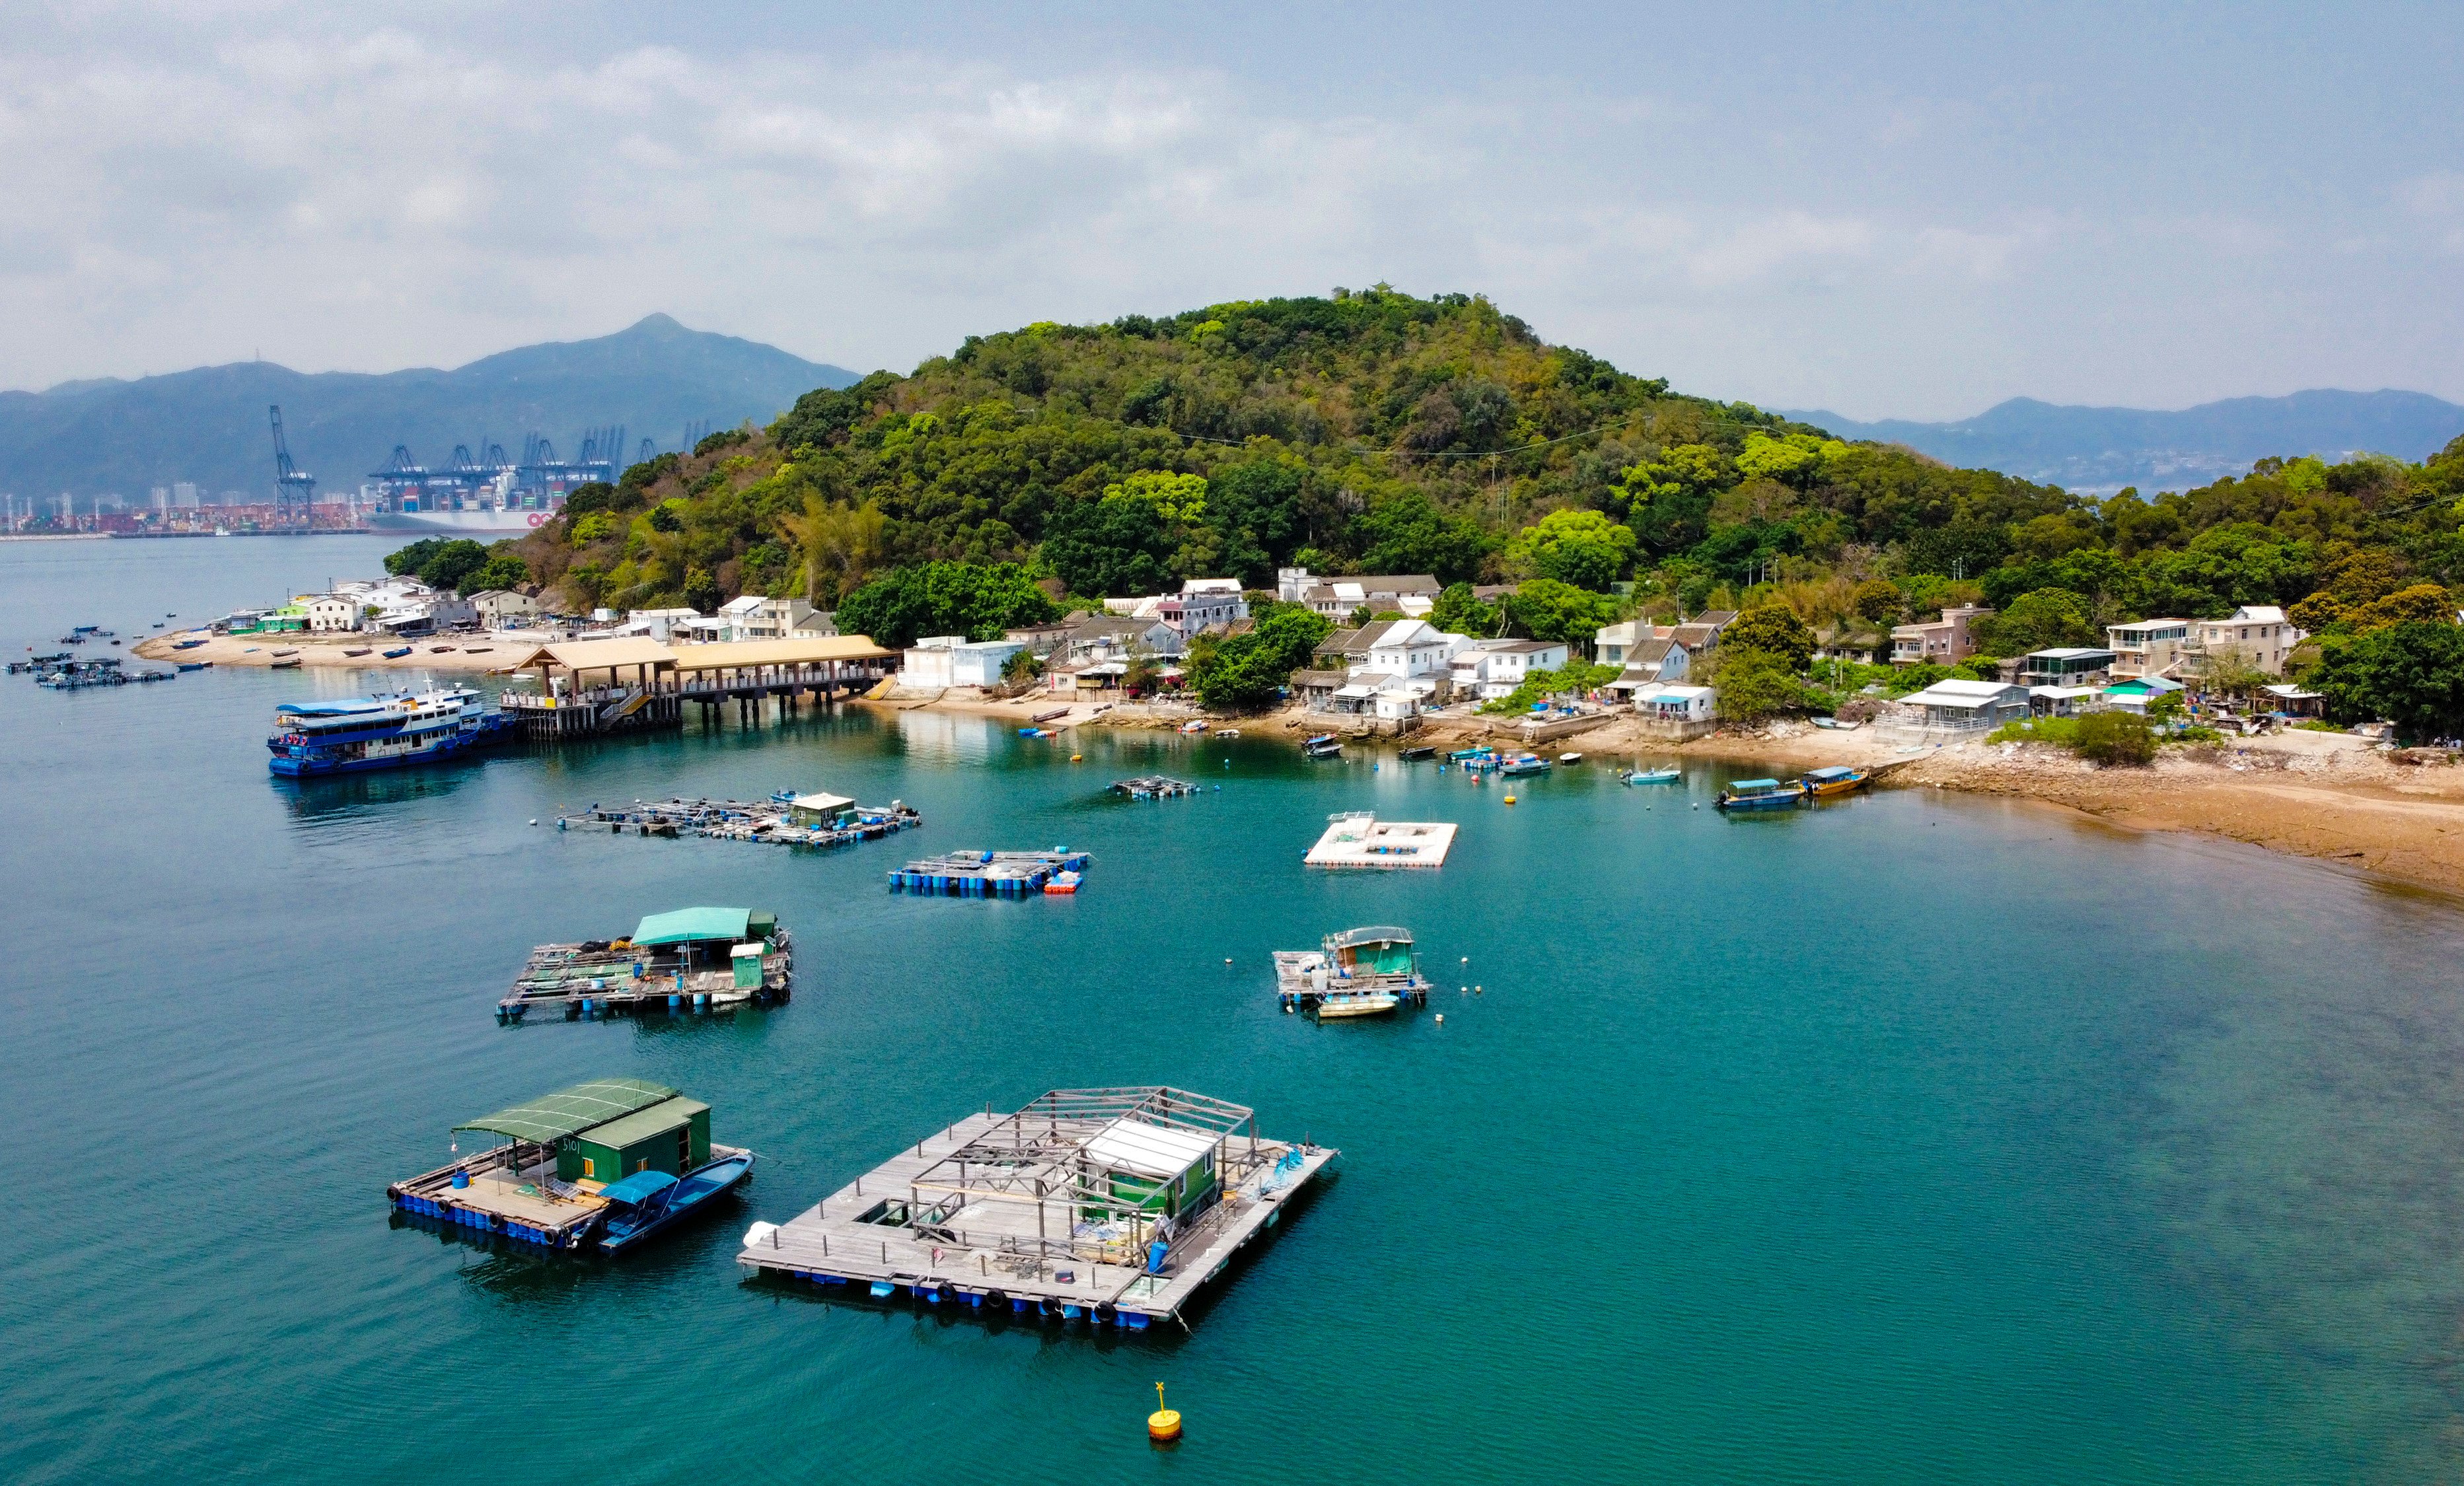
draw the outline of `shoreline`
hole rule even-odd
[[[1614,754],[1638,764],[1687,760],[1760,765],[1779,775],[1836,763],[1890,770],[1873,788],[1938,788],[2039,803],[2096,823],[2130,830],[2208,836],[2365,871],[2380,879],[2464,898],[2464,769],[2439,764],[2408,765],[2350,735],[2295,732],[2205,746],[2168,747],[2146,768],[2098,768],[2049,745],[1969,742],[1912,749],[1881,742],[1864,730],[1836,732],[1791,724],[1762,733],[1718,733],[1681,744],[1654,738],[1615,719],[1599,728],[1553,741],[1546,751],[1579,751],[1606,765]],[[1117,704],[1096,716],[1082,703],[1053,727],[1173,728],[1191,718],[1253,735],[1296,734],[1306,725],[1289,710],[1245,717],[1213,717],[1190,707]],[[1058,704],[1045,695],[1008,701],[947,694],[889,699],[869,704],[896,710],[927,710],[999,717],[1020,725]],[[1452,745],[1490,736],[1485,720],[1441,715],[1403,738],[1351,739],[1383,746]]]

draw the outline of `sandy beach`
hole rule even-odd
[[[357,635],[217,636],[202,629],[152,635],[128,648],[141,659],[167,663],[209,662],[217,666],[273,667],[278,651],[295,651],[303,667],[355,667],[484,672],[503,667],[532,648],[528,644],[482,637],[407,641],[383,641]],[[207,643],[191,649],[173,649],[177,641],[203,639]],[[389,660],[383,651],[401,647],[408,644],[411,654]],[[345,654],[353,649],[366,649],[365,655]]]

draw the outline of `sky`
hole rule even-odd
[[[607,334],[652,311],[852,368],[906,370],[973,333],[1366,285],[1484,295],[1540,332],[1690,392],[1863,418],[1963,418],[2008,397],[2156,407],[2321,386],[2413,388],[2464,402],[2464,7],[1652,5],[1173,6],[585,5],[195,0],[181,4],[0,4],[0,388],[263,358],[307,371],[458,364],[517,344]]]

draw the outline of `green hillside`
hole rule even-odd
[[[1899,446],[1844,442],[1754,407],[1685,396],[1576,349],[1549,344],[1480,296],[1414,297],[1383,289],[1235,304],[1097,326],[1041,325],[976,339],[914,370],[808,393],[764,431],[718,435],[692,453],[637,467],[516,549],[537,579],[559,585],[569,605],[714,605],[741,591],[802,595],[905,628],[941,621],[986,630],[1035,606],[982,597],[1045,589],[1081,599],[1158,592],[1188,577],[1232,576],[1266,587],[1276,568],[1433,574],[1446,582],[1519,582],[1500,613],[1451,605],[1456,620],[1578,640],[1618,615],[1785,603],[1815,630],[1878,642],[1888,623],[1973,601],[2008,611],[1988,641],[2003,653],[2096,635],[2099,624],[2155,614],[2208,618],[2245,604],[2310,601],[2307,627],[2345,635],[2392,594],[2430,613],[2464,567],[2456,511],[2464,462],[2455,447],[2425,463],[2262,459],[2250,474],[2150,500],[2130,490],[2100,501],[1987,470],[1955,470]]]

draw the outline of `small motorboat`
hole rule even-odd
[[[1239,728],[1222,728],[1215,731],[1213,735],[1218,738],[1236,738],[1242,735]]]
[[[213,663],[209,661],[177,663],[177,670],[182,671],[199,671],[212,667]]]
[[[277,649],[272,653],[277,658],[295,656],[299,653],[297,647]]]
[[[161,621],[152,622],[151,628],[160,629],[165,627],[165,623]]]
[[[711,1209],[721,1198],[748,1178],[756,1158],[749,1150],[719,1157],[678,1177],[648,1169],[605,1185],[597,1194],[608,1205],[598,1244],[604,1252],[620,1252]]]
[[[176,641],[172,648],[177,649],[190,649],[202,646],[209,643],[207,639],[201,638],[193,638],[185,640]]]
[[[1420,746],[1403,749],[1400,754],[1401,760],[1409,762],[1426,760],[1436,757],[1437,750],[1431,746]]]
[[[1567,752],[1560,754],[1556,761],[1559,766],[1572,766],[1580,764],[1585,756],[1579,752]]]
[[[488,653],[493,650],[493,646],[483,645],[471,645],[464,647],[466,653],[472,654]]]
[[[271,662],[270,668],[298,668],[303,664],[299,658],[295,656],[287,659],[276,659]]]
[[[1365,989],[1353,990],[1330,990],[1317,999],[1312,1012],[1320,1020],[1388,1015],[1397,1011],[1401,998],[1392,992]]]
[[[1799,804],[1805,798],[1803,787],[1795,781],[1785,783],[1772,778],[1736,780],[1719,793],[1716,803],[1720,810],[1748,810],[1788,807]]]
[[[372,653],[372,647],[365,646],[348,647],[341,652],[347,657],[358,657]]]
[[[1677,782],[1683,776],[1680,769],[1673,767],[1657,771],[1628,770],[1620,771],[1618,777],[1621,783],[1628,785],[1654,785]]]
[[[1203,719],[1191,719],[1177,730],[1180,732],[1185,734],[1199,733],[1207,732],[1207,726]]]
[[[430,647],[431,652],[440,654],[451,652],[455,647],[451,645],[436,645]]]
[[[1340,738],[1331,734],[1320,734],[1306,739],[1302,746],[1305,756],[1314,759],[1339,757],[1341,754],[1342,743]]]
[[[399,648],[387,650],[382,653],[385,659],[396,659],[409,656],[412,652],[412,646],[404,646]]]
[[[1047,895],[1075,895],[1083,880],[1082,874],[1071,870],[1064,870],[1057,873],[1045,883],[1042,892]]]
[[[1869,783],[1869,776],[1858,769],[1841,766],[1834,766],[1809,771],[1800,781],[1805,796],[1815,798],[1834,797],[1853,793]]]
[[[1552,765],[1547,760],[1528,752],[1515,754],[1504,760],[1498,767],[1498,773],[1505,776],[1520,776],[1543,774],[1549,771]]]

